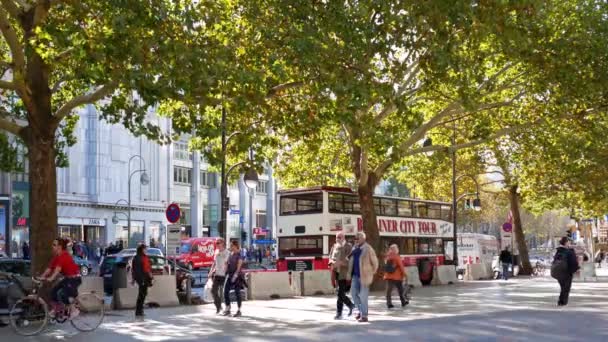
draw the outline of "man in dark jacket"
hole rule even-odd
[[[567,271],[558,281],[560,288],[560,294],[557,306],[564,306],[568,304],[568,300],[573,278],[574,273],[578,271],[579,267],[574,251],[570,247],[570,239],[567,237],[563,237],[560,241],[560,245],[557,250],[553,261],[562,259],[567,261]]]
[[[502,271],[503,269],[502,275],[504,280],[508,280],[508,275],[509,269],[512,263],[512,255],[509,250],[509,248],[507,245],[504,250],[501,253],[499,259],[502,264]]]
[[[148,287],[152,286],[153,277],[151,271],[151,267],[149,259],[146,253],[146,245],[139,245],[136,254],[132,261],[132,274],[133,282],[137,283],[139,288],[136,306],[135,317],[144,317],[143,307],[147,293]]]

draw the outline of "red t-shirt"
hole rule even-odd
[[[63,276],[67,277],[71,277],[78,276],[80,272],[78,265],[74,262],[73,258],[67,251],[63,251],[60,255],[54,257],[49,264],[49,268],[53,271],[58,267],[59,267]]]

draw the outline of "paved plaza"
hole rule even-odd
[[[386,310],[383,296],[379,292],[370,299],[370,324],[358,323],[352,318],[334,322],[335,301],[333,297],[315,297],[244,302],[242,318],[216,317],[213,305],[191,306],[146,310],[146,321],[136,321],[130,311],[110,311],[103,325],[93,333],[78,333],[68,325],[52,326],[41,336],[26,338],[15,336],[8,327],[0,329],[0,340],[5,341],[81,341],[85,342],[108,341],[114,342],[133,341],[344,341],[352,340],[371,341],[608,341],[608,281],[574,283],[570,305],[566,308],[556,308],[558,285],[548,277],[502,281],[485,281],[461,283],[454,285],[419,288],[414,290],[412,303],[405,309]]]

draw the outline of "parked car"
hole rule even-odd
[[[78,256],[74,255],[73,254],[73,259],[75,263],[79,266],[81,276],[86,276],[90,274],[92,270],[92,263],[89,261]]]
[[[175,274],[176,278],[176,289],[180,291],[184,291],[188,280],[191,281],[191,285],[194,285],[194,279],[190,270],[175,264],[174,260],[169,260],[163,256],[149,255],[151,267],[153,275]],[[113,294],[113,289],[112,278],[114,266],[118,263],[125,263],[127,267],[128,278],[130,279],[133,255],[120,255],[118,254],[105,257],[100,268],[100,274],[104,279],[104,291],[109,294]]]
[[[120,252],[115,255],[119,256],[133,256],[137,253],[135,248],[127,248],[129,249],[124,249],[120,251]],[[160,249],[156,248],[147,248],[146,251],[147,255],[152,256],[152,255],[159,256],[164,256],[164,255]]]

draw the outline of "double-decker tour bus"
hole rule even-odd
[[[348,188],[330,187],[325,186],[312,188],[285,190],[277,192],[278,214],[276,231],[278,250],[277,271],[327,270],[330,250],[334,243],[336,233],[342,230],[351,242],[356,232],[363,230],[358,195]],[[391,244],[397,244],[405,266],[415,266],[419,259],[427,259],[436,265],[442,265],[451,262],[453,253],[453,225],[451,221],[451,203],[382,196],[374,196],[375,207],[382,246],[385,252]]]

